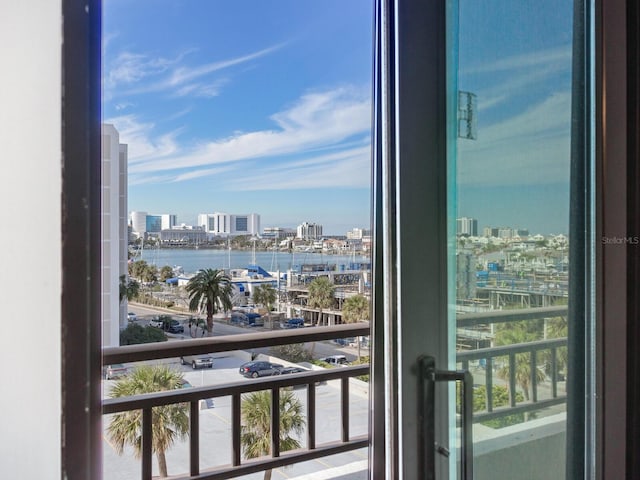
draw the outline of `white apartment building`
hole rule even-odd
[[[126,301],[121,303],[119,297],[119,276],[127,274],[127,242],[128,238],[127,215],[127,161],[128,157],[127,144],[119,144],[119,134],[113,125],[105,124],[102,127],[102,182],[101,199],[102,243],[101,254],[102,276],[102,332],[103,346],[119,346],[119,335],[120,329],[126,327],[127,307]]]
[[[249,214],[233,214],[216,212],[211,214],[198,214],[198,225],[204,228],[207,233],[215,235],[229,236],[246,235],[258,235],[260,232],[260,215],[255,213]]]
[[[130,216],[132,229],[132,232],[138,234],[139,236],[144,234],[146,231],[146,222],[147,212],[139,211],[133,211]]]
[[[177,220],[177,216],[174,214],[149,214],[148,212],[138,211],[132,211],[130,217],[133,232],[139,237],[144,236],[145,233],[158,233],[162,230],[168,230],[174,228],[178,225]]]
[[[462,218],[457,218],[457,234],[460,235],[477,236],[478,232],[478,224],[477,219],[465,217],[460,217]]]
[[[305,222],[297,227],[297,238],[308,240],[313,240],[322,238],[322,225],[311,223]]]

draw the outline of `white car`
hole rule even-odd
[[[127,314],[128,320],[129,322],[133,322],[136,321],[137,317],[135,313],[133,312],[128,312],[128,316]]]
[[[149,327],[150,326],[163,329],[163,321],[157,318],[153,318],[149,323]]]

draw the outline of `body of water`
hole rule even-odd
[[[290,269],[296,270],[303,264],[349,265],[351,263],[370,263],[369,258],[361,255],[330,255],[319,253],[296,252],[292,253],[275,251],[267,252],[259,252],[231,250],[195,249],[148,249],[141,252],[135,259],[141,259],[160,268],[166,265],[173,267],[182,267],[185,273],[194,273],[201,269],[210,268],[217,269],[244,268],[253,263],[253,258],[255,254],[255,263],[268,271],[275,271],[279,270],[283,272]]]

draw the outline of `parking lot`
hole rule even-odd
[[[200,413],[200,469],[231,464],[231,397],[220,397],[209,403],[202,402]],[[366,478],[366,465],[367,451],[365,449],[305,462],[284,468],[273,469],[273,480],[301,477],[305,479],[344,478],[355,479]],[[246,357],[229,353],[225,356],[215,355],[213,369],[206,368],[194,370],[188,365],[181,365],[179,359],[168,359],[160,361],[183,373],[185,379],[194,387],[235,382],[253,382],[252,378],[246,378],[238,373],[240,365],[246,361]],[[341,425],[339,380],[316,386],[316,411],[317,444],[340,440]],[[130,447],[120,457],[104,435],[104,478],[108,480],[128,480],[140,477],[140,460],[135,458]],[[356,386],[350,390],[350,431],[352,436],[365,435],[368,427],[368,406],[367,385],[354,379]],[[189,451],[188,440],[176,442],[166,454],[169,475],[179,475],[188,473]],[[294,389],[295,394],[306,408],[306,389]],[[103,392],[106,397],[114,380],[103,380]],[[241,477],[248,479],[262,479],[264,474],[259,473]],[[306,431],[299,440],[304,448],[306,441]],[[110,416],[104,416],[104,429],[108,426]],[[157,467],[154,456],[154,475]]]

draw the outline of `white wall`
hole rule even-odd
[[[0,363],[3,368],[3,385],[0,406],[2,425],[0,436],[0,470],[2,478],[41,479],[58,479],[60,475],[60,436],[61,384],[60,368],[61,290],[61,153],[61,2],[57,0],[0,1],[0,57],[2,64],[0,79],[0,135],[4,155],[0,163],[0,203],[5,213],[4,219],[16,223],[11,235],[0,235],[3,271],[6,276],[2,291],[2,307],[0,319],[4,326],[0,341]],[[37,235],[28,233],[35,232],[31,216],[17,213],[38,211]]]

